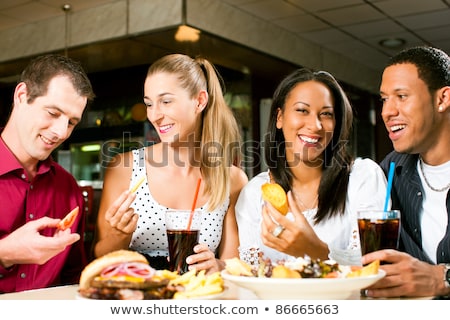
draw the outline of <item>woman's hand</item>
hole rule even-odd
[[[134,213],[134,208],[130,207],[136,196],[135,194],[127,190],[122,193],[105,212],[105,219],[110,225],[113,228],[124,233],[129,234],[133,233],[137,226],[138,215]]]
[[[297,257],[303,257],[305,254],[314,259],[318,258],[323,260],[328,259],[328,246],[322,241],[318,237],[298,207],[290,191],[289,190],[288,195],[289,208],[294,218],[293,222],[275,209],[270,203],[266,203],[263,208],[262,213],[263,218],[262,225],[262,240],[265,245],[281,252]],[[279,224],[284,230],[276,237],[273,233]]]
[[[219,260],[215,258],[215,254],[210,250],[206,244],[197,244],[194,248],[195,254],[189,256],[186,260],[189,266],[189,270],[195,269],[198,270],[206,270],[206,274],[210,274],[221,270],[224,268],[224,264]]]

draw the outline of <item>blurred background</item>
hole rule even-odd
[[[389,57],[402,49],[417,45],[432,45],[450,53],[450,0],[169,0],[0,0],[0,127],[6,123],[11,107],[12,93],[22,70],[32,57],[47,53],[61,53],[81,62],[91,79],[97,98],[86,111],[82,122],[70,138],[53,156],[89,191],[86,198],[93,213],[101,190],[104,167],[114,154],[157,142],[158,136],[147,120],[142,91],[146,71],[150,64],[163,55],[176,52],[204,56],[214,63],[223,77],[226,100],[233,109],[240,124],[244,143],[244,166],[249,178],[265,168],[260,148],[267,125],[267,115],[274,89],[281,79],[300,66],[329,71],[339,80],[352,102],[356,115],[354,135],[350,144],[355,155],[380,161],[393,148],[381,120],[378,90],[382,70]]]

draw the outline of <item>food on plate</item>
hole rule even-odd
[[[226,265],[225,269],[229,274],[239,276],[269,278],[343,278],[360,277],[378,274],[379,264],[379,259],[364,267],[352,266],[346,266],[340,265],[334,261],[330,260],[323,261],[305,256],[305,258],[298,258],[287,261],[280,261],[274,264],[271,260],[260,257],[258,265],[251,265],[237,258],[229,259],[225,260]]]
[[[262,192],[262,196],[264,200],[270,202],[281,214],[286,215],[288,211],[288,205],[287,196],[285,190],[279,184],[275,183],[266,183],[261,186]]]
[[[181,286],[181,289],[177,291],[173,297],[173,299],[185,299],[194,298],[216,294],[223,292],[224,288],[224,283],[223,279],[220,274],[220,272],[216,272],[206,276],[206,271],[202,270],[197,273],[195,270],[191,270],[176,278],[171,280],[170,284],[174,286]]]
[[[79,207],[77,206],[71,211],[58,223],[57,227],[58,228],[56,229],[65,230],[71,227],[75,221],[79,213]]]
[[[206,275],[204,270],[197,273],[196,270],[192,270],[182,275],[168,270],[156,270],[149,265],[147,259],[141,254],[135,251],[123,250],[117,250],[94,260],[82,271],[79,283],[79,294],[83,297],[93,299],[141,300],[144,299],[150,300],[159,299],[184,299],[219,293],[223,291],[224,287],[222,278],[218,272],[210,275]]]
[[[225,268],[230,274],[235,275],[249,276],[253,276],[252,269],[250,265],[243,261],[238,258],[231,258],[233,259],[229,259],[225,260]]]
[[[380,264],[380,260],[376,260],[371,263],[363,267],[359,266],[356,266],[352,267],[352,271],[350,271],[347,275],[348,278],[365,276],[377,274],[379,269]]]
[[[274,278],[301,278],[300,273],[295,270],[289,268],[283,265],[277,265],[272,269],[272,273],[271,277]]]
[[[340,273],[342,270],[339,265],[339,264],[332,260],[327,260],[323,261],[319,259],[312,259],[307,256],[304,258],[297,258],[291,261],[286,261],[284,264],[288,267],[299,272],[302,278],[334,278],[339,277]]]
[[[134,299],[160,299],[171,298],[176,291],[176,288],[168,287],[169,279],[154,278],[156,274],[156,270],[149,265],[147,260],[144,256],[137,252],[126,250],[118,250],[107,254],[94,260],[84,268],[81,274],[79,285],[79,293],[84,297],[94,299],[117,299],[121,300]]]

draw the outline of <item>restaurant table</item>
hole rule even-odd
[[[12,293],[0,294],[0,300],[69,300],[80,299],[78,292],[78,285],[70,285],[66,286],[62,286],[31,290]],[[254,293],[249,290],[240,287],[225,280],[225,287],[226,289],[222,295],[218,296],[218,299],[225,300],[246,300],[257,299]]]
[[[78,292],[78,285],[70,285],[66,286],[62,286],[18,292],[12,293],[0,294],[0,300],[73,300],[80,299]],[[225,281],[225,287],[226,289],[222,295],[217,296],[217,299],[224,300],[253,300],[258,299],[254,293],[247,289],[238,286],[228,281]],[[365,298],[360,296],[359,292],[355,292],[348,300],[365,300],[371,298]],[[409,299],[429,300],[434,298],[432,297],[421,297],[419,298],[406,298]]]

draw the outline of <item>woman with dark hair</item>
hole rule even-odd
[[[361,255],[358,234],[356,212],[360,209],[383,209],[386,193],[386,179],[382,170],[375,162],[369,159],[354,159],[349,150],[348,143],[350,138],[353,119],[352,107],[342,88],[331,74],[323,71],[314,72],[304,67],[290,74],[279,85],[274,94],[269,118],[268,131],[265,142],[265,159],[269,169],[253,178],[242,190],[235,208],[238,223],[241,259],[250,263],[255,252],[262,252],[265,258],[269,258],[274,261],[306,256],[316,259],[333,259],[339,263],[357,265],[361,264]],[[281,185],[287,193],[290,211],[285,217],[271,205],[262,201],[261,185],[268,182],[275,182]]]

